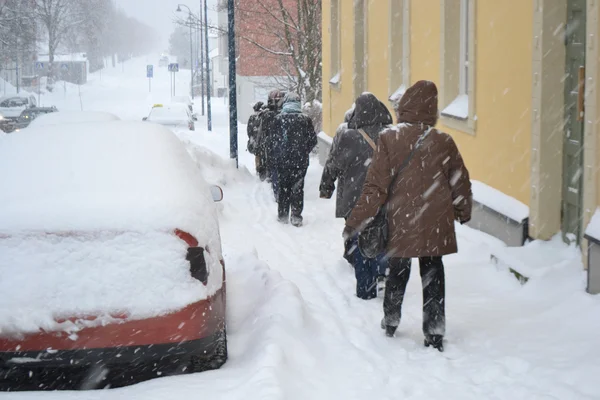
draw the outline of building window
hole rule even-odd
[[[390,95],[389,99],[395,106],[406,90],[409,85],[410,35],[409,0],[389,0],[389,13],[390,17],[389,26],[389,53],[390,57],[389,88]]]
[[[355,97],[357,97],[366,90],[367,82],[368,49],[367,42],[367,0],[355,0],[354,5],[354,18],[355,38],[354,49],[355,53],[354,62],[354,87]]]
[[[441,0],[442,4],[441,55],[441,69],[440,106],[443,123],[448,126],[474,135],[475,127],[474,74],[475,70],[474,65],[475,59],[474,55],[475,21],[475,0]]]
[[[331,52],[330,50],[331,58],[331,69],[330,73],[331,75],[330,84],[337,86],[341,83],[341,37],[340,30],[341,32],[340,13],[340,0],[331,0],[331,23],[330,27],[331,31]]]

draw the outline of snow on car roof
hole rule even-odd
[[[193,104],[191,97],[186,95],[187,96],[173,96],[172,98],[172,102],[175,103]]]
[[[170,120],[174,119],[180,119],[187,122],[189,118],[189,109],[183,104],[173,104],[164,106],[154,107],[151,111],[148,120],[153,121],[158,121],[166,119]]]
[[[206,286],[191,276],[189,263],[186,259],[187,244],[173,233],[174,232],[100,232],[68,235],[50,234],[25,234],[0,238],[0,326],[0,337],[40,331],[64,331],[76,333],[79,329],[127,320],[150,318],[179,310],[189,305],[215,294],[222,285],[223,274],[219,260],[212,254],[204,252],[209,274]]]
[[[51,113],[40,116],[30,123],[29,127],[37,127],[62,124],[92,122],[115,121],[120,119],[111,113],[94,111],[59,111],[57,112]]]
[[[48,126],[23,130],[19,135],[5,135],[0,143],[0,171],[12,171],[0,175],[0,234],[12,234],[25,232],[114,231],[183,230],[195,236],[201,246],[209,245],[212,251],[220,255],[217,215],[210,191],[198,168],[179,139],[163,126],[138,122],[112,121],[108,122]]]

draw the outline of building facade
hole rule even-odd
[[[238,120],[245,124],[253,112],[253,104],[258,101],[267,102],[267,94],[274,89],[285,89],[285,85],[289,83],[290,77],[286,75],[282,68],[282,57],[275,52],[280,44],[280,39],[272,32],[272,28],[277,28],[277,15],[280,6],[278,0],[240,0],[236,6],[235,24],[236,36],[236,76],[238,115]],[[218,17],[221,34],[219,38],[219,48],[222,54],[228,54],[227,15],[226,2],[221,0]],[[282,4],[286,8],[295,3],[290,0],[284,0]],[[227,72],[228,65],[224,65],[223,69],[225,77],[229,76]],[[228,63],[228,56],[223,56],[222,64]]]
[[[520,245],[528,238],[547,240],[562,231],[565,241],[575,241],[582,246],[585,264],[590,268],[590,291],[600,292],[600,253],[592,246],[599,238],[593,237],[590,222],[600,203],[599,169],[600,165],[600,89],[597,84],[600,79],[598,46],[600,6],[595,0],[367,0],[323,0],[323,132],[331,137],[356,97],[364,91],[372,92],[381,99],[387,99],[390,110],[406,88],[420,79],[430,80],[438,84],[440,115],[438,128],[452,135],[461,150],[474,181],[474,197],[477,202],[472,225],[500,238],[510,245]],[[321,135],[322,148],[327,148],[327,136]]]

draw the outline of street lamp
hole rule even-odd
[[[190,87],[190,91],[192,99],[194,99],[193,83],[194,73],[193,62],[194,64],[193,52],[192,19],[193,14],[190,8],[183,4],[178,4],[176,12],[182,12],[181,6],[186,7],[188,10],[189,29],[190,35],[190,66],[191,74]]]
[[[206,67],[207,96],[207,127],[209,132],[212,131],[211,100],[211,84],[210,65],[211,61],[209,55],[209,49],[208,26],[208,16],[207,18],[208,11],[207,4],[207,0],[204,0],[204,14],[205,52],[206,56],[205,60],[207,64]]]

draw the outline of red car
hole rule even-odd
[[[89,124],[58,125],[24,130],[21,134],[1,138],[0,169],[13,172],[0,178],[0,290],[0,390],[88,389],[117,387],[157,377],[219,368],[227,359],[225,316],[226,293],[224,268],[215,202],[223,197],[220,189],[208,186],[181,142],[163,126],[138,122],[115,121]]]

